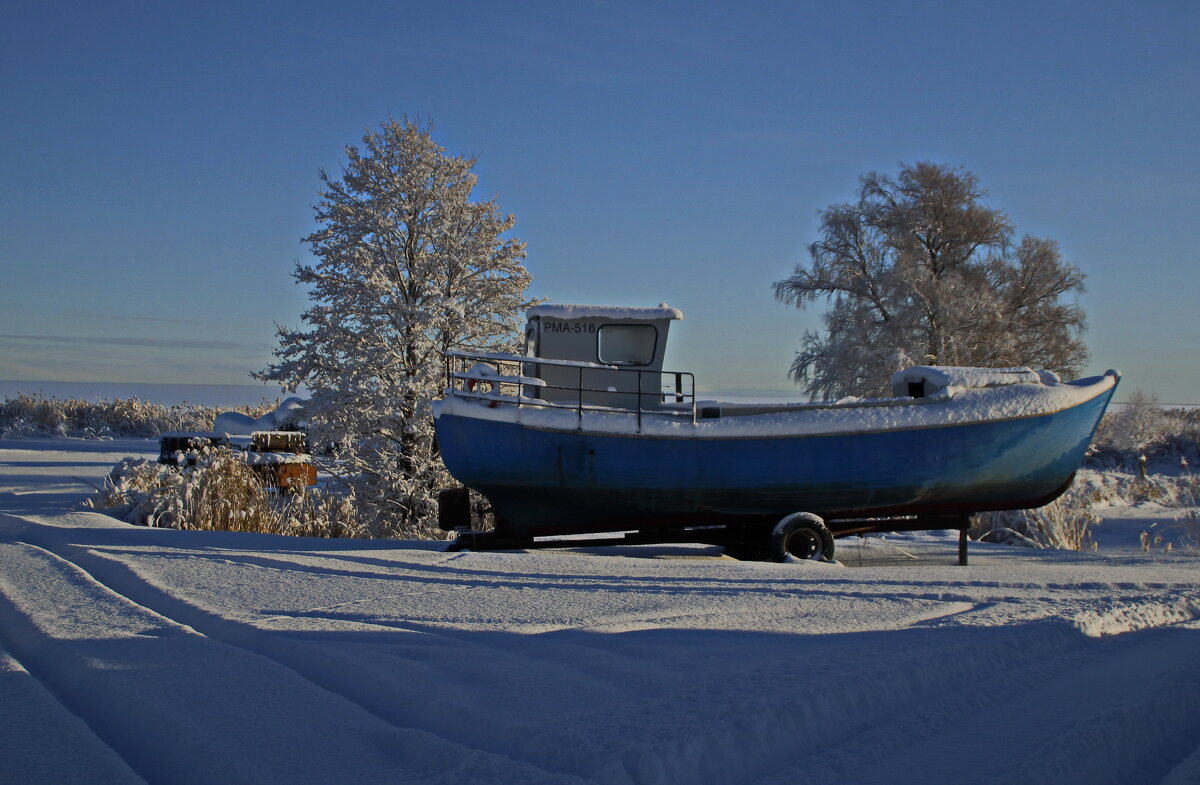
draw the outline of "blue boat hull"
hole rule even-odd
[[[444,462],[456,479],[487,497],[496,513],[497,533],[519,537],[777,521],[795,511],[813,512],[831,521],[834,533],[863,527],[837,523],[838,519],[973,512],[1034,507],[1048,502],[1064,490],[1077,469],[1116,386],[1071,408],[1049,414],[1000,421],[856,433],[705,439],[538,428],[511,422],[444,412],[435,421]]]

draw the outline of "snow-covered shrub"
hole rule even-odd
[[[312,488],[304,488],[295,493],[283,497],[275,507],[276,529],[274,533],[310,537],[365,537],[369,534],[357,521],[353,489],[348,487],[344,493],[331,493]]]
[[[1093,504],[1135,505],[1147,502],[1152,502],[1171,508],[1188,506],[1192,487],[1197,482],[1196,477],[1186,470],[1181,474],[1175,475],[1158,472],[1152,472],[1143,477],[1133,470],[1112,470],[1101,472],[1086,469],[1077,476],[1074,488],[1083,499]]]
[[[1185,511],[1178,522],[1180,531],[1178,539],[1181,550],[1192,556],[1200,556],[1200,512],[1194,507]]]
[[[65,420],[62,409],[62,402],[37,396],[21,394],[14,398],[5,399],[0,406],[0,437],[15,437],[31,435],[65,435]]]
[[[1087,489],[1074,486],[1056,500],[1038,509],[984,513],[977,516],[970,533],[975,539],[1042,548],[1081,551],[1091,551],[1097,548],[1090,529],[1102,519],[1091,510],[1090,494]]]
[[[1177,530],[1177,543],[1182,551],[1193,556],[1200,556],[1200,477],[1189,473],[1183,479],[1183,491],[1180,496],[1180,502],[1183,509],[1179,516],[1175,526]]]
[[[1095,435],[1086,464],[1098,468],[1117,468],[1138,469],[1141,457],[1149,464],[1168,462],[1193,464],[1200,460],[1200,409],[1163,409],[1154,397],[1136,390],[1125,406],[1112,409],[1105,415]]]
[[[95,401],[49,398],[39,395],[20,394],[0,402],[0,438],[52,436],[87,438],[141,437],[152,438],[169,431],[211,431],[215,417],[226,409],[185,404],[169,406],[143,401],[137,398],[102,399]],[[264,401],[256,406],[234,406],[234,410],[256,417],[273,410],[277,404]]]
[[[1116,411],[1106,424],[1105,441],[1119,450],[1142,453],[1151,445],[1160,442],[1169,431],[1169,418],[1155,397],[1137,389],[1130,397],[1124,407]]]
[[[183,474],[173,468],[142,458],[127,458],[123,459],[110,471],[98,493],[93,497],[85,501],[86,505],[100,510],[127,522],[150,526],[171,526],[178,513],[178,501],[184,480]]]
[[[1200,558],[1200,477],[1189,473],[1175,479],[1176,496],[1173,505],[1179,508],[1174,519],[1155,523],[1140,534],[1142,551],[1149,552],[1161,549],[1167,553],[1177,553]]]
[[[277,496],[265,489],[262,480],[245,462],[241,454],[224,447],[202,450],[194,464],[181,467],[166,466],[146,459],[125,458],[114,467],[98,494],[90,502],[90,506],[131,523],[156,527],[196,530],[231,531],[328,537],[361,536],[360,528],[354,518],[352,498],[307,488],[292,496]]]

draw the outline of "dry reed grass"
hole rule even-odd
[[[0,402],[0,437],[9,438],[48,436],[60,436],[80,438],[101,438],[130,437],[153,438],[164,432],[177,431],[206,431],[211,429],[216,415],[229,409],[185,404],[166,406],[134,398],[91,401],[51,398],[35,395],[21,394]],[[256,406],[242,406],[231,409],[256,417],[274,410],[279,404],[264,401]]]
[[[1090,528],[1101,521],[1100,517],[1091,509],[1089,496],[1085,489],[1074,486],[1057,499],[1041,508],[1034,509],[985,513],[976,516],[970,535],[978,540],[1025,545],[1039,548],[1081,551],[1094,551],[1097,547]]]
[[[125,458],[113,468],[100,491],[90,502],[92,507],[131,523],[148,526],[192,530],[250,532],[316,537],[356,537],[365,534],[356,519],[352,495],[305,488],[282,496],[264,489],[261,478],[249,468],[239,453],[224,447],[201,450],[194,465],[170,467],[143,459]]]

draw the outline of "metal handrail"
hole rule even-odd
[[[574,387],[541,382],[533,391],[556,390],[575,393],[574,408],[578,426],[581,430],[584,411],[633,414],[636,418],[637,431],[642,432],[643,414],[651,412],[670,416],[689,417],[694,425],[697,415],[694,375],[690,372],[668,371],[652,371],[609,364],[562,360],[521,355],[453,350],[445,353],[446,393],[524,406],[562,408],[562,403],[525,396],[525,388],[532,386],[520,380],[526,379],[523,366],[533,364],[576,368],[578,372]],[[645,399],[650,394],[642,388],[645,374],[674,377],[674,392],[660,391],[656,398],[663,402],[670,397],[677,404],[691,404],[685,409],[661,409],[647,405]],[[636,379],[636,391],[603,389],[585,385],[585,373],[589,370],[634,374]],[[477,377],[468,375],[466,370],[470,364],[480,362],[494,365],[504,379],[492,379],[487,376],[478,376],[478,383],[492,383],[496,389],[491,392],[465,390],[466,384]],[[583,402],[586,392],[598,395],[632,395],[636,401],[635,407],[605,406]],[[501,389],[516,386],[517,394],[512,398],[501,396]],[[502,373],[505,365],[517,366],[514,374]]]

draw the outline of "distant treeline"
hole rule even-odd
[[[52,436],[99,439],[108,438],[153,438],[167,431],[207,431],[212,429],[216,415],[228,411],[238,411],[257,418],[277,408],[278,402],[264,402],[256,406],[227,407],[199,406],[187,404],[169,406],[128,398],[88,401],[21,394],[0,402],[0,438],[41,437]]]

